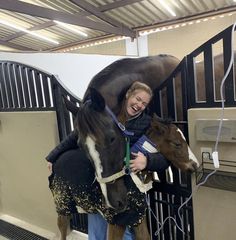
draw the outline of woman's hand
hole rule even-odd
[[[147,163],[147,159],[145,155],[143,153],[139,152],[137,153],[131,153],[135,158],[130,161],[130,167],[132,172],[137,173],[142,170],[146,168]]]

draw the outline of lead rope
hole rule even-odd
[[[128,137],[125,138],[126,142],[126,150],[125,165],[125,170],[126,174],[129,174],[130,172],[130,153],[131,155],[130,150],[130,138]]]

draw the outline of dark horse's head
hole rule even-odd
[[[93,166],[94,166],[96,178],[99,183],[107,205],[114,208],[119,211],[125,210],[126,202],[127,190],[124,184],[124,180],[120,176],[119,172],[123,171],[125,152],[125,139],[122,132],[113,119],[107,109],[104,98],[94,89],[90,88],[90,99],[82,104],[79,108],[71,106],[71,102],[66,104],[68,109],[75,115],[76,112],[75,123],[75,130],[78,131],[79,143],[85,150]]]

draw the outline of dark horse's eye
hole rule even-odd
[[[115,132],[112,131],[111,130],[106,138],[106,144],[109,144],[110,145],[114,143],[116,139],[116,135]]]
[[[113,138],[111,135],[110,140],[110,144],[114,143],[115,139],[114,135]]]

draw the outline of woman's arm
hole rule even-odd
[[[132,154],[134,157],[135,158],[130,161],[130,167],[133,172],[137,173],[137,172],[142,170],[155,171],[155,172],[160,173],[167,169],[170,165],[170,161],[169,161],[160,153],[146,153],[146,157],[142,152],[137,152],[139,153],[132,153]]]
[[[57,162],[56,161],[57,159],[60,154],[70,149],[73,149],[78,147],[77,145],[77,141],[78,137],[76,132],[74,131],[73,131],[52,150],[46,157],[46,160],[51,163]]]
[[[147,153],[147,162],[146,169],[149,171],[154,171],[158,173],[160,173],[167,169],[170,165],[171,164],[169,160],[168,160],[159,152],[155,153]]]

